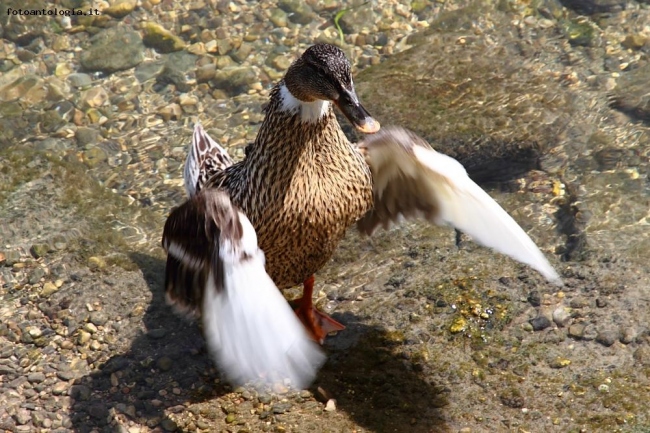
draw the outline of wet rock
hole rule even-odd
[[[501,401],[505,406],[513,408],[520,408],[524,406],[524,400],[523,396],[519,390],[511,388],[502,392],[499,397]]]
[[[89,332],[83,331],[79,331],[78,338],[78,343],[79,345],[83,345],[89,342],[91,338],[91,334]]]
[[[160,329],[156,329],[150,330],[147,334],[147,336],[153,339],[160,339],[166,336],[167,332],[165,328],[158,328]]]
[[[40,383],[44,381],[45,377],[44,373],[40,372],[34,372],[36,373],[31,373],[27,375],[27,380],[31,383]]]
[[[325,407],[325,411],[329,412],[333,412],[336,411],[336,401],[333,399],[329,399],[326,404]]]
[[[48,93],[47,87],[44,80],[37,76],[31,75],[26,75],[0,88],[0,101],[6,101],[6,102],[19,100],[30,105],[34,105],[45,101]]]
[[[289,20],[294,23],[304,25],[308,24],[312,21],[314,14],[312,10],[307,3],[299,0],[280,0],[278,4],[279,7],[286,12],[287,12]]]
[[[585,324],[581,323],[575,323],[570,326],[568,330],[568,335],[573,338],[580,339],[581,339],[584,333],[585,328]]]
[[[51,133],[56,131],[60,128],[66,124],[66,120],[61,117],[61,113],[54,110],[43,112],[40,117],[41,125],[41,129],[45,132]]]
[[[276,28],[282,28],[287,27],[288,23],[288,18],[286,12],[280,8],[274,8],[271,13],[270,20]]]
[[[534,318],[529,321],[534,331],[540,331],[547,328],[551,326],[551,322],[547,317],[543,316],[539,316],[535,318]]]
[[[90,144],[97,144],[100,139],[100,135],[99,131],[93,128],[85,127],[79,127],[75,133],[75,137],[79,146],[84,147]]]
[[[245,66],[233,67],[226,69],[217,71],[213,80],[211,81],[216,88],[223,90],[232,96],[246,92],[251,84],[257,81],[257,76],[255,72],[251,67]]]
[[[91,395],[91,391],[89,387],[84,385],[73,385],[70,389],[70,396],[75,399],[81,401],[88,401]]]
[[[636,363],[643,366],[650,366],[650,347],[646,345],[640,347],[634,352],[633,357]]]
[[[94,404],[89,407],[88,412],[91,417],[100,420],[105,421],[109,413],[109,411],[107,407],[103,404]]]
[[[82,52],[80,60],[82,66],[85,70],[92,71],[100,71],[106,73],[110,73],[131,68],[141,63],[144,58],[144,46],[139,33],[127,28],[120,26],[103,30],[91,38],[91,46]]]
[[[140,83],[143,83],[149,80],[158,76],[164,70],[165,66],[164,60],[158,60],[145,62],[136,67],[135,74],[134,74]]]
[[[625,9],[626,5],[626,0],[564,0],[562,3],[566,6],[573,9],[578,12],[589,15],[599,13],[604,13],[619,12]]]
[[[30,253],[31,253],[33,257],[37,259],[45,256],[48,252],[52,251],[51,247],[47,244],[33,244],[31,248],[30,249]]]
[[[107,266],[106,262],[103,258],[95,256],[93,256],[88,259],[88,267],[92,270],[99,270],[103,269]],[[98,154],[95,156],[91,156],[89,161],[93,161],[93,158],[99,158]],[[95,149],[102,150],[98,148],[97,148],[93,148]],[[104,156],[106,156],[105,154],[104,152]],[[101,160],[103,161],[105,158]]]
[[[157,360],[156,364],[160,370],[164,371],[168,371],[172,368],[174,363],[172,359],[166,356],[163,356]]]
[[[286,402],[284,403],[280,402],[273,404],[272,410],[274,414],[282,414],[290,410],[291,408],[291,403]]]
[[[108,320],[108,316],[102,311],[94,311],[90,313],[89,318],[90,322],[94,325],[101,326],[105,325]]]
[[[153,22],[145,22],[142,27],[144,32],[143,41],[145,45],[153,48],[162,53],[169,53],[181,50],[185,47],[185,43],[182,39],[160,25]]]
[[[595,339],[597,342],[607,347],[612,346],[619,338],[619,332],[615,330],[603,330],[598,333]]]
[[[648,42],[648,38],[640,34],[636,34],[632,35],[628,35],[621,43],[622,46],[627,49],[632,49],[637,50],[643,48],[646,43]]]
[[[107,103],[109,99],[109,96],[107,91],[101,87],[94,87],[82,93],[81,100],[82,106],[84,109],[101,107]]]
[[[620,342],[624,344],[629,344],[635,341],[635,340],[637,336],[636,330],[633,328],[625,328],[621,333]]]
[[[288,69],[291,64],[291,60],[290,57],[283,53],[273,54],[268,57],[266,61],[266,64],[271,67],[280,72],[284,72]]]
[[[650,62],[646,64],[630,71],[622,73],[613,92],[612,99],[612,106],[640,120],[650,121],[650,95],[647,91],[648,78],[650,75]]]
[[[570,300],[570,307],[575,309],[579,309],[583,308],[588,307],[590,302],[587,298],[578,296]]]
[[[590,46],[594,45],[595,31],[592,23],[586,20],[580,19],[573,19],[566,22],[565,33],[570,44],[574,46]]]
[[[31,421],[31,417],[30,413],[27,409],[23,408],[19,408],[13,416],[13,418],[18,425],[24,425]]]
[[[196,70],[195,74],[197,83],[202,83],[207,82],[215,76],[216,72],[216,65],[211,63],[206,65],[201,66]]]
[[[50,296],[57,291],[58,291],[58,287],[54,284],[51,282],[46,282],[43,286],[41,293],[40,292],[41,297],[46,298]]]
[[[553,320],[558,327],[563,327],[567,325],[571,319],[571,315],[569,310],[565,307],[559,307],[554,310],[552,314]]]
[[[39,282],[45,275],[45,271],[41,268],[40,267],[32,270],[28,275],[28,280],[29,284],[35,284]]]
[[[172,84],[181,92],[188,92],[191,88],[188,82],[188,72],[193,69],[194,69],[197,56],[184,51],[173,53],[167,55],[164,68],[156,78],[157,82],[165,85]]]
[[[176,431],[178,427],[176,423],[172,420],[168,418],[166,418],[160,424],[162,428],[166,431],[171,432]]]
[[[570,365],[571,364],[571,360],[561,357],[557,357],[549,361],[549,365],[551,368],[558,369],[564,368]]]
[[[15,15],[5,15],[7,20],[1,23],[4,28],[3,37],[15,43],[20,46],[26,46],[30,44],[38,38],[43,36],[50,24],[51,18],[40,15]],[[39,10],[50,9],[48,2],[41,0],[26,0],[13,5],[15,9],[32,10]],[[2,14],[7,14],[6,9]]]
[[[339,15],[338,23],[344,33],[359,33],[367,26],[368,20],[373,20],[373,11],[369,4],[361,5],[360,4],[356,7],[350,8],[341,15]],[[385,30],[383,27],[379,30]],[[333,13],[333,17],[337,16]]]
[[[541,304],[541,296],[539,292],[540,291],[531,291],[528,296],[527,299],[530,304],[534,307],[539,307]]]
[[[83,160],[84,164],[90,168],[93,168],[106,161],[108,157],[106,153],[102,148],[98,147],[93,147],[83,153]],[[97,269],[101,269],[104,266],[98,261],[91,261],[89,258],[89,266],[94,269],[94,265]],[[95,257],[95,259],[101,259]]]
[[[132,12],[137,5],[137,0],[117,0],[109,7],[104,9],[103,13],[111,16],[115,18],[122,18],[126,16]]]
[[[18,251],[14,250],[7,250],[9,251],[4,251],[4,265],[7,266],[12,266],[20,261],[20,254]]]
[[[230,55],[235,61],[239,63],[243,63],[253,50],[253,45],[249,43],[242,43],[240,47],[234,52]]]

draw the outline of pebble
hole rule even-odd
[[[172,359],[166,356],[162,356],[164,357],[159,358],[156,364],[157,364],[158,368],[163,371],[167,371],[171,369],[172,368],[174,363]]]
[[[551,322],[547,317],[543,316],[539,316],[535,318],[534,318],[529,321],[534,331],[540,331],[547,328],[551,326]]]
[[[565,307],[561,306],[554,310],[552,314],[553,320],[558,327],[564,327],[570,322],[571,318],[570,310]]]
[[[595,326],[592,324],[577,323],[570,326],[568,330],[568,335],[573,338],[585,340],[589,341],[593,340],[597,337],[598,333]]]
[[[165,328],[157,328],[159,329],[154,329],[150,330],[147,334],[147,336],[153,339],[159,339],[164,338],[167,334],[167,332]]]
[[[57,291],[58,291],[59,287],[57,287],[55,283],[49,282],[45,282],[42,289],[41,294],[40,292],[41,297],[46,298],[50,296]]]
[[[650,348],[648,345],[639,347],[633,354],[633,358],[636,364],[644,366],[650,366]]]
[[[45,377],[44,373],[40,372],[34,372],[36,373],[31,373],[27,375],[27,380],[31,383],[40,383],[44,381]]]
[[[134,10],[137,5],[137,0],[116,0],[110,7],[103,9],[103,13],[111,16],[115,18],[122,18],[130,14]]]
[[[620,342],[624,344],[629,344],[635,341],[637,334],[634,328],[625,328],[621,333]]]
[[[94,87],[82,93],[81,101],[82,105],[85,109],[90,108],[96,108],[104,106],[108,102],[109,98],[108,92],[104,88],[100,87]]]
[[[583,297],[574,297],[570,302],[570,307],[576,309],[584,308],[589,306],[589,300]]]
[[[605,330],[598,332],[595,341],[607,347],[612,346],[619,339],[620,335],[618,331],[614,330]]]
[[[36,268],[29,272],[28,279],[29,284],[35,284],[39,282],[45,275],[45,271],[42,268],[38,267],[40,268]]]
[[[37,327],[29,327],[27,330],[28,334],[33,338],[36,338],[41,337],[42,333],[41,329]]]
[[[274,404],[272,408],[272,412],[275,414],[282,414],[290,410],[292,405],[290,403],[286,402],[279,402]]]
[[[78,343],[81,345],[83,345],[89,342],[91,338],[91,334],[88,332],[81,330],[83,331],[79,331],[78,338]]]
[[[529,294],[527,299],[530,304],[534,307],[539,307],[541,304],[541,295],[539,291],[531,291]]]
[[[168,418],[165,418],[161,423],[161,427],[166,431],[172,432],[177,430],[178,426],[177,425],[174,421]]]
[[[26,409],[22,408],[18,408],[13,416],[14,419],[18,425],[24,425],[31,421],[31,417],[30,412]]]
[[[108,317],[104,312],[100,311],[94,311],[90,313],[89,318],[90,322],[94,325],[98,326],[102,326],[106,324],[108,320]]]
[[[325,407],[325,411],[330,412],[336,411],[336,400],[332,399],[329,399],[326,404]]]
[[[73,73],[68,75],[66,79],[70,84],[71,86],[82,89],[90,87],[92,84],[92,79],[89,74],[81,73]]]
[[[161,25],[153,22],[147,22],[142,25],[144,36],[143,40],[144,44],[155,49],[161,53],[169,53],[182,50],[186,45],[183,39],[175,35],[170,31],[166,29]]]
[[[68,390],[69,385],[67,383],[63,382],[57,382],[52,388],[52,393],[55,395],[61,395],[65,394]]]
[[[122,26],[117,26],[100,31],[90,39],[91,45],[81,53],[80,61],[83,68],[88,71],[99,71],[107,73],[112,73],[117,71],[129,69],[136,66],[144,60],[144,47],[141,36],[138,32]]]

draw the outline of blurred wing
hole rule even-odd
[[[198,121],[193,130],[192,140],[184,168],[184,181],[186,192],[190,197],[196,194],[202,187],[206,181],[216,173],[223,170],[234,163],[224,148],[218,145],[215,140],[210,137]]]
[[[183,310],[201,314],[208,346],[218,365],[231,381],[239,384],[251,381],[271,382],[288,378],[294,387],[303,388],[311,382],[324,359],[324,355],[313,341],[265,270],[264,254],[258,247],[254,229],[246,217],[232,205],[226,193],[211,188],[198,193],[172,212],[165,225],[162,244],[168,253],[165,288],[168,300]]]
[[[439,225],[448,224],[469,235],[478,243],[492,248],[530,266],[538,271],[548,280],[558,284],[562,284],[559,276],[535,244],[523,230],[488,194],[469,178],[463,166],[453,158],[435,151],[422,139],[413,133],[404,129],[392,127],[382,129],[359,144],[359,150],[364,156],[373,173],[374,187],[374,209],[368,212],[358,223],[359,230],[370,235],[379,226],[387,227],[403,218],[422,217]]]

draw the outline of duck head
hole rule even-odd
[[[355,91],[350,69],[350,64],[342,51],[333,45],[325,44],[317,44],[307,49],[300,58],[292,64],[285,75],[284,82],[286,89],[283,104],[287,110],[300,108],[302,118],[306,121],[316,121],[327,113],[330,102],[335,104],[355,127],[360,131],[366,133],[375,133],[380,129],[380,125],[366,110],[359,101]]]

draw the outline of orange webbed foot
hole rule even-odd
[[[314,340],[322,344],[329,333],[344,330],[345,326],[333,319],[328,315],[318,310],[313,306],[312,301],[314,278],[312,275],[304,283],[304,288],[302,297],[293,301],[294,311]]]

